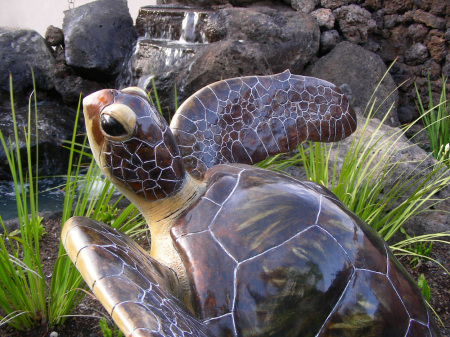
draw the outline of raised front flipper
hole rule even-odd
[[[122,233],[112,228],[84,217],[73,217],[65,223],[62,234],[62,242],[67,252],[88,285],[118,326],[126,336],[213,336],[185,307],[173,294],[179,289],[177,277],[171,269],[165,267],[153,259],[141,248],[134,242]]]
[[[175,115],[170,126],[176,138],[186,168],[195,177],[201,177],[208,167],[224,163],[237,163],[254,164],[272,155],[290,151],[305,140],[328,142],[338,141],[350,135],[356,128],[356,118],[353,110],[343,93],[333,84],[316,78],[290,74],[289,70],[282,73],[269,76],[252,76],[219,81],[198,91],[182,104]]]

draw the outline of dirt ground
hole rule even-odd
[[[73,313],[74,317],[68,318],[64,325],[55,327],[50,327],[46,325],[41,326],[31,331],[17,331],[7,326],[0,327],[0,336],[5,337],[48,337],[52,331],[58,332],[59,336],[64,337],[101,337],[102,335],[98,322],[100,317],[109,317],[101,306],[98,301],[90,296],[85,296],[80,304]],[[423,263],[416,268],[412,268],[407,257],[400,261],[416,281],[421,274],[424,274],[426,280],[431,290],[431,305],[443,321],[444,327],[439,322],[438,325],[443,336],[450,336],[450,277],[438,266],[434,263],[429,262]],[[43,224],[47,233],[41,241],[41,256],[45,256],[43,267],[44,271],[44,275],[51,275],[53,266],[57,255],[60,226],[60,220],[56,217],[46,218]],[[431,256],[442,264],[448,269],[450,269],[450,245],[436,243],[433,247]]]

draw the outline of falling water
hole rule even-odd
[[[207,44],[210,37],[204,32],[204,28],[208,26],[208,20],[213,10],[197,8],[162,5],[142,7],[136,20],[136,27],[138,34],[138,41],[127,65],[118,77],[117,86],[121,88],[136,85],[147,88],[153,75],[158,75],[180,66],[184,65],[188,66],[198,50],[202,48],[203,44]]]
[[[196,30],[199,16],[197,12],[186,12],[184,18],[182,22],[182,29],[181,33],[180,42],[191,43],[197,42],[196,39]],[[201,43],[204,41],[200,41]]]

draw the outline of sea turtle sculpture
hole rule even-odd
[[[274,154],[289,151],[305,140],[330,142],[345,138],[356,129],[355,114],[343,94],[332,84],[315,78],[293,75],[288,71],[271,76],[253,76],[224,80],[208,86],[191,96],[178,110],[169,128],[141,89],[103,90],[88,96],[83,102],[88,135],[94,157],[106,176],[140,209],[152,231],[150,255],[123,234],[103,224],[81,217],[70,218],[63,227],[62,239],[66,250],[89,286],[125,334],[135,336],[438,336],[436,328],[418,289],[384,242],[373,230],[344,207],[336,197],[322,186],[248,165]]]

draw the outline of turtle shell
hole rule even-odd
[[[385,242],[366,224],[352,213],[330,192],[323,187],[309,182],[303,182],[287,176],[241,164],[226,164],[216,166],[206,171],[205,178],[207,185],[206,192],[176,221],[171,232],[190,276],[197,315],[213,333],[219,336],[422,336],[437,334],[422,297],[412,280],[395,258]]]

